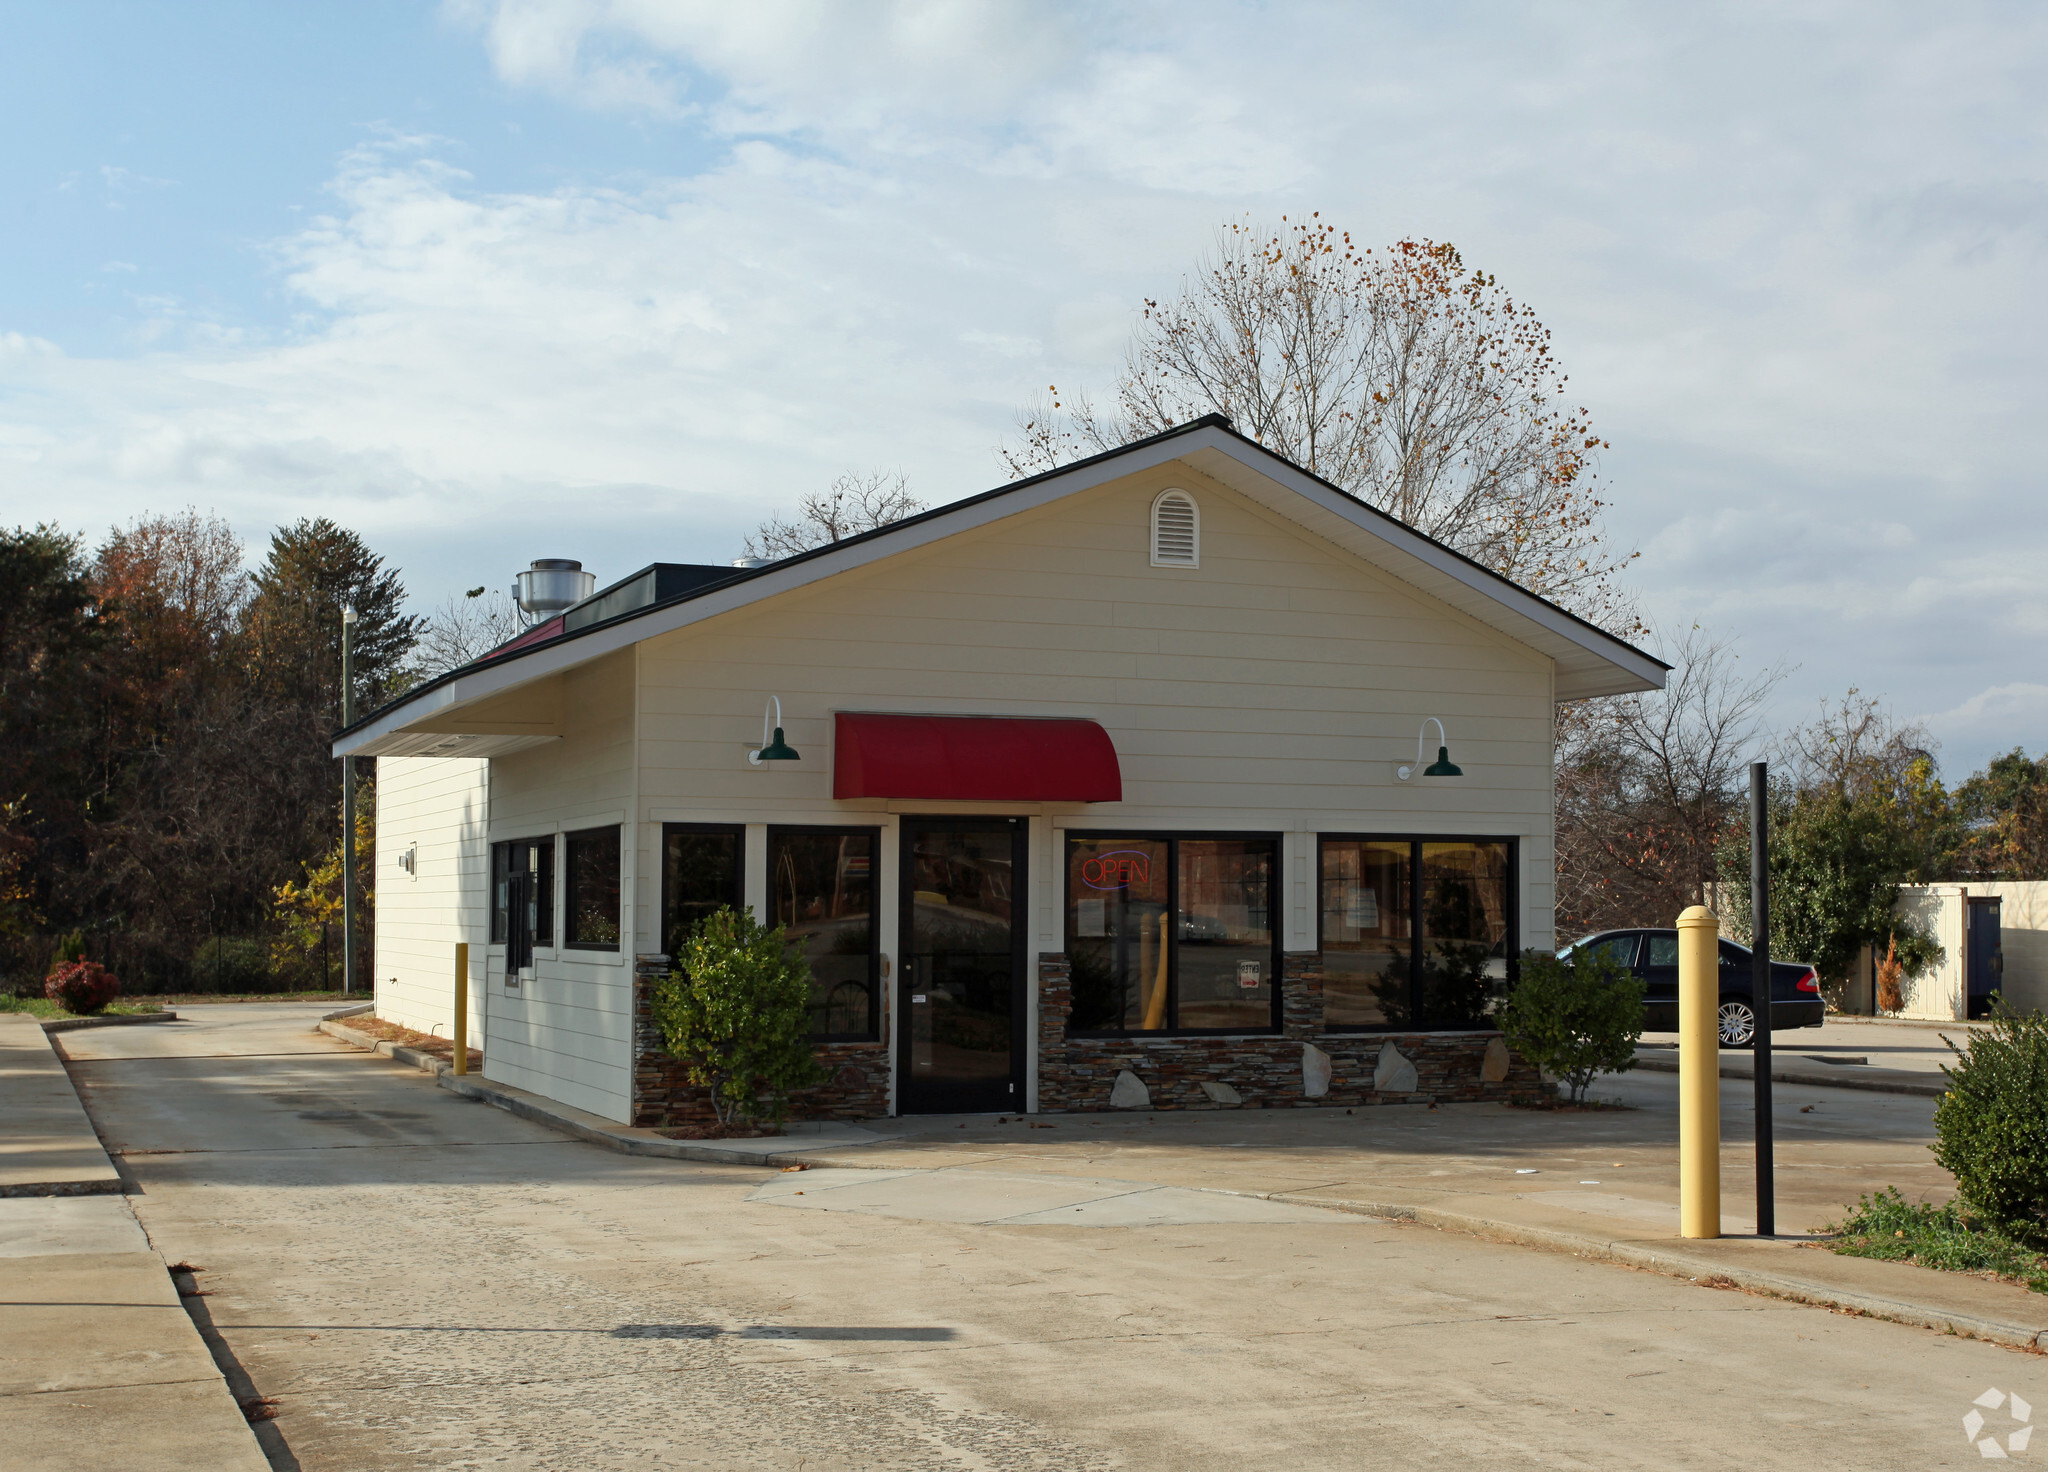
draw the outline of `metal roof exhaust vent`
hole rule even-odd
[[[752,569],[770,565],[775,559],[753,556],[743,556],[732,561],[730,565],[738,569]]]
[[[515,599],[523,612],[538,619],[563,611],[589,597],[595,588],[595,574],[584,571],[580,561],[550,558],[534,560],[530,570],[519,573],[513,590]]]

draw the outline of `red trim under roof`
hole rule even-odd
[[[834,798],[871,797],[1003,801],[1116,802],[1122,798],[1119,760],[1109,736],[1097,723],[1084,719],[914,715],[841,712],[835,714]]]
[[[494,658],[553,639],[563,633],[564,623],[563,616],[558,615],[537,625],[485,655],[485,659]]]

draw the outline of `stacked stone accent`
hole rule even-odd
[[[1349,1034],[1322,1033],[1324,975],[1319,952],[1286,953],[1281,972],[1282,1032],[1279,1036],[1126,1037],[1102,1038],[1068,1037],[1067,1022],[1071,1009],[1071,965],[1065,955],[1044,955],[1040,960],[1038,1103],[1042,1113],[1107,1110],[1118,1075],[1128,1069],[1146,1086],[1152,1109],[1279,1108],[1534,1099],[1544,1091],[1537,1069],[1514,1058],[1498,1082],[1483,1078],[1489,1045],[1500,1036],[1494,1031]],[[1389,1095],[1374,1088],[1374,1073],[1389,1042],[1415,1066],[1415,1090]],[[1330,1057],[1330,1084],[1326,1094],[1311,1098],[1304,1091],[1304,1045],[1315,1046]],[[1212,1093],[1235,1091],[1242,1104],[1219,1104]]]
[[[707,1089],[688,1083],[682,1066],[666,1054],[651,1012],[653,986],[668,974],[670,962],[666,955],[638,956],[634,979],[634,1038],[633,1125],[657,1128],[708,1122],[716,1118]],[[801,1120],[862,1120],[884,1117],[888,1114],[889,1068],[886,1046],[879,1042],[818,1044],[815,1055],[827,1074],[826,1082],[792,1096],[792,1117]]]
[[[1128,1071],[1144,1084],[1152,1109],[1286,1108],[1446,1102],[1535,1100],[1545,1092],[1537,1069],[1500,1048],[1497,1031],[1333,1034],[1322,1032],[1324,973],[1319,952],[1285,953],[1280,976],[1282,1027],[1280,1035],[1098,1038],[1068,1037],[1072,968],[1065,954],[1040,956],[1038,1001],[1038,1108],[1045,1112],[1107,1111],[1119,1074]],[[707,1090],[688,1084],[679,1065],[665,1054],[651,1015],[652,988],[669,971],[667,956],[642,956],[634,973],[634,1124],[650,1128],[704,1122],[714,1117]],[[794,1119],[862,1121],[887,1115],[890,1067],[885,1043],[820,1043],[816,1052],[828,1081],[793,1097]],[[1384,1048],[1390,1043],[1415,1068],[1414,1090],[1385,1094],[1373,1086]],[[1304,1048],[1317,1048],[1330,1059],[1328,1091],[1312,1098],[1304,1089]]]

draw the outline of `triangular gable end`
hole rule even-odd
[[[449,739],[450,720],[473,703],[539,681],[646,640],[1065,499],[1149,468],[1180,462],[1262,505],[1337,547],[1553,660],[1559,701],[1663,688],[1669,666],[1428,538],[1236,433],[1221,416],[1210,416],[1146,440],[927,512],[870,533],[758,568],[561,638],[514,651],[450,672],[372,714],[334,739],[335,755],[488,755],[505,748],[504,738],[476,732]],[[522,731],[522,745],[549,737]]]

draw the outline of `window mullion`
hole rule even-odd
[[[1180,840],[1170,838],[1167,843],[1168,879],[1167,923],[1161,943],[1166,949],[1168,1000],[1165,1023],[1167,1032],[1177,1031],[1180,1026],[1179,1009],[1180,940],[1182,928],[1182,903],[1180,877]]]
[[[1411,841],[1409,884],[1410,888],[1410,929],[1411,975],[1410,1015],[1411,1024],[1420,1027],[1424,1022],[1423,896],[1422,841]]]

